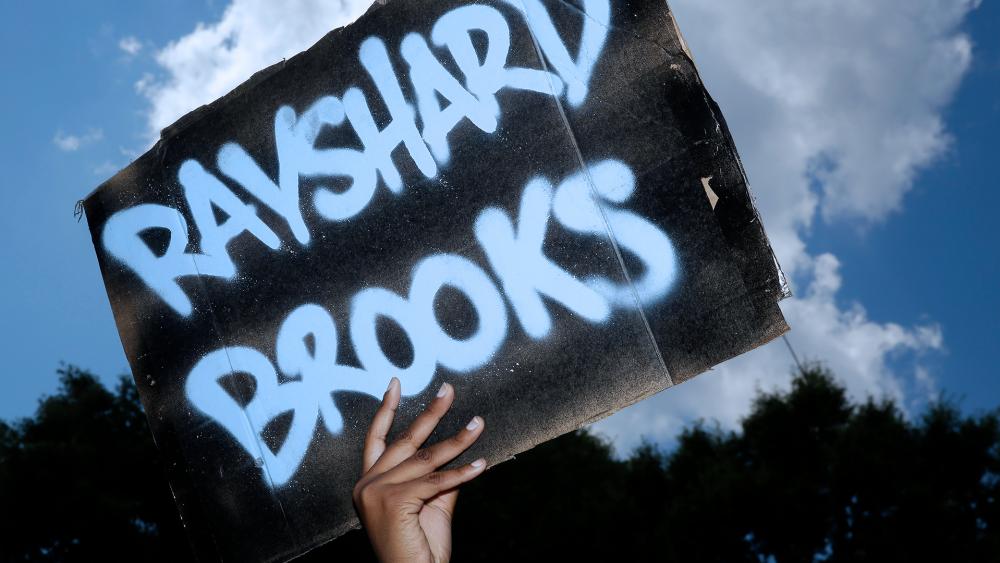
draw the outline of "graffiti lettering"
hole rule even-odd
[[[436,254],[422,260],[414,267],[408,298],[382,288],[366,288],[352,298],[349,323],[350,337],[361,368],[337,364],[337,329],[328,311],[314,304],[303,305],[291,313],[280,328],[276,345],[277,368],[291,380],[279,385],[275,366],[260,352],[244,347],[225,348],[208,354],[190,371],[185,389],[192,404],[225,428],[250,455],[262,460],[271,485],[282,486],[292,478],[306,454],[319,418],[332,435],[341,432],[343,422],[331,395],[335,392],[356,392],[378,397],[391,373],[400,377],[404,396],[419,393],[432,381],[438,366],[463,374],[485,366],[501,348],[509,333],[507,309],[503,296],[485,270],[466,258],[451,254]],[[606,320],[614,308],[627,308],[661,299],[678,275],[670,239],[652,223],[630,211],[616,206],[627,201],[634,191],[634,175],[622,162],[610,160],[596,163],[553,188],[546,179],[534,179],[524,188],[516,226],[501,209],[484,209],[475,223],[476,237],[526,333],[535,339],[546,337],[553,323],[542,296],[552,299],[593,324]],[[623,249],[634,254],[644,269],[637,295],[602,277],[582,282],[545,257],[542,250],[549,221],[552,216],[568,230],[585,234],[600,234],[602,215],[623,237]],[[441,327],[434,313],[434,299],[445,285],[459,290],[472,304],[479,322],[475,334],[456,340]],[[391,319],[404,331],[414,352],[409,366],[397,366],[383,351],[376,335],[378,318]],[[238,372],[256,380],[255,396],[243,408],[224,390],[219,381]],[[258,438],[271,420],[292,411],[292,427],[280,448],[275,453]]]
[[[583,0],[583,6],[585,13],[583,31],[576,60],[571,56],[547,10],[541,0],[503,0],[521,12],[539,43],[545,55],[568,87],[567,98],[571,105],[580,106],[586,99],[593,70],[606,42],[611,13],[609,0]]]
[[[672,242],[661,230],[644,218],[609,205],[595,206],[589,201],[592,194],[607,203],[622,204],[631,197],[635,189],[635,178],[631,170],[621,162],[608,160],[592,166],[586,174],[577,174],[560,185],[554,196],[553,207],[554,216],[565,227],[576,232],[601,236],[610,231],[619,246],[637,257],[644,264],[645,272],[640,278],[631,280],[634,289],[617,284],[605,278],[597,277],[588,280],[588,285],[616,306],[627,307],[636,303],[650,304],[664,297],[676,277],[676,257]]]
[[[413,32],[405,37],[399,49],[416,96],[416,110],[405,97],[385,43],[377,37],[369,37],[360,44],[359,59],[389,112],[390,122],[381,130],[374,119],[365,93],[355,86],[347,89],[341,98],[325,95],[299,116],[291,107],[280,107],[273,119],[279,177],[272,180],[240,145],[228,142],[217,153],[218,169],[286,221],[298,245],[309,245],[312,236],[303,218],[300,189],[301,179],[349,178],[349,189],[338,193],[322,185],[315,190],[312,203],[319,216],[331,221],[347,221],[363,211],[374,197],[379,176],[391,192],[402,195],[404,183],[392,155],[400,145],[425,177],[432,178],[450,161],[449,133],[466,118],[483,132],[495,133],[501,113],[496,94],[505,88],[566,97],[572,107],[585,101],[591,73],[606,40],[610,15],[610,0],[586,0],[578,55],[574,61],[540,0],[506,0],[525,20],[553,71],[508,66],[512,31],[502,12],[485,5],[468,5],[445,13],[435,24],[430,35],[435,45],[447,48],[464,77],[464,83],[450,73],[434,55],[424,37]],[[274,251],[282,247],[283,240],[257,216],[255,206],[245,203],[194,159],[182,163],[178,177],[201,240],[200,253],[186,253],[188,225],[175,210],[155,203],[124,210],[107,222],[101,237],[108,252],[131,269],[179,315],[191,315],[192,303],[176,280],[190,276],[208,276],[232,279],[238,271],[226,245],[247,233]],[[341,127],[347,122],[364,146],[362,151],[344,148],[318,149],[314,145],[323,127]],[[139,234],[152,229],[167,229],[172,237],[166,254],[156,255]],[[473,42],[473,33],[485,33],[486,41],[482,62]],[[227,212],[228,218],[219,224],[212,206]],[[442,108],[440,98],[449,104]]]
[[[542,299],[542,294],[559,302],[575,313],[593,322],[605,321],[610,312],[609,305],[598,293],[551,261],[543,253],[543,245],[552,205],[552,187],[545,179],[537,179],[527,185],[522,199],[517,230],[505,213],[496,209],[488,209],[479,216],[475,227],[476,235],[501,283],[526,333],[537,339],[547,336],[551,328],[551,318]]]

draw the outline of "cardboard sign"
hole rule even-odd
[[[787,329],[777,305],[786,289],[751,200],[738,157],[719,110],[706,93],[663,0],[409,0],[377,4],[355,24],[332,32],[312,48],[255,76],[226,97],[189,115],[164,132],[160,143],[89,196],[85,209],[121,337],[158,444],[170,461],[169,478],[199,554],[204,560],[273,561],[293,557],[358,525],[351,502],[365,431],[391,376],[400,377],[404,397],[395,428],[405,428],[446,380],[456,387],[457,402],[431,441],[450,435],[477,413],[488,421],[486,433],[460,463],[483,455],[493,464],[654,394],[779,335]]]

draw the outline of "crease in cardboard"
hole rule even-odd
[[[673,379],[664,359],[643,307],[640,297],[629,272],[600,198],[597,193],[591,171],[582,154],[574,131],[567,116],[561,99],[553,91],[553,99],[581,170],[587,175],[592,200],[599,212],[613,249],[620,271],[624,277],[632,294],[635,308],[638,312],[646,335],[666,380],[667,388],[673,386]],[[537,38],[529,25],[529,32],[536,56],[545,71],[551,72]],[[577,12],[581,13],[595,23],[610,31],[610,27],[593,18],[588,14],[569,4],[563,0],[559,0],[561,4],[572,6]],[[528,18],[528,11],[521,0],[506,0],[520,2],[522,6],[522,13]],[[619,409],[609,411],[605,416],[609,416]],[[581,42],[582,46],[586,46],[586,42]]]

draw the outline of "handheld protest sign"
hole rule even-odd
[[[308,51],[259,73],[237,90],[170,127],[156,146],[94,192],[84,205],[119,331],[158,445],[168,459],[170,481],[200,558],[268,562],[291,558],[356,526],[350,491],[359,474],[365,430],[391,377],[399,376],[404,397],[395,425],[405,427],[446,380],[455,386],[458,400],[431,440],[451,434],[475,414],[485,417],[490,428],[460,462],[485,456],[492,464],[614,412],[778,336],[787,329],[777,304],[787,291],[754,208],[729,131],[701,81],[662,0],[411,0],[377,4],[355,24],[332,32]]]

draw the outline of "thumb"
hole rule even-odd
[[[449,519],[453,516],[457,501],[459,490],[454,488],[453,490],[447,491],[437,496],[428,503],[441,510],[448,515]]]

